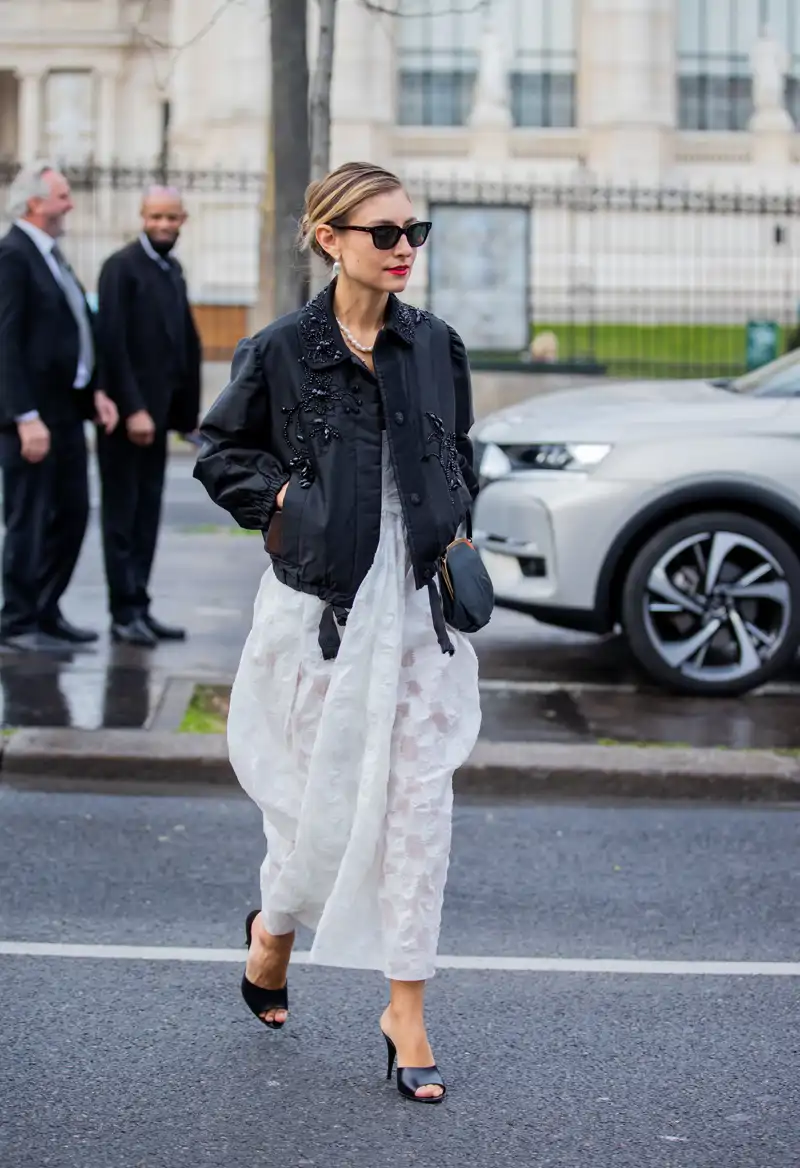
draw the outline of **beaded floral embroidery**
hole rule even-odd
[[[429,314],[425,311],[395,299],[392,303],[392,309],[391,322],[396,332],[409,344],[413,343],[416,331],[419,325],[429,320]]]
[[[457,492],[461,486],[461,478],[459,457],[457,449],[455,433],[446,431],[442,419],[437,415],[427,411],[426,416],[431,425],[432,431],[428,438],[428,444],[433,443],[437,445],[437,449],[434,453],[425,455],[425,458],[434,458],[438,461],[444,472],[450,492]]]
[[[330,321],[327,309],[327,289],[306,305],[299,317],[299,330],[307,358],[314,364],[334,364],[346,358],[347,354],[337,343]]]
[[[331,415],[336,405],[341,405],[345,414],[357,413],[363,402],[353,392],[336,386],[329,372],[310,368],[308,358],[314,363],[336,363],[347,357],[338,345],[325,308],[325,292],[307,305],[300,317],[299,329],[307,356],[299,359],[305,375],[300,400],[292,407],[282,407],[285,418],[283,433],[286,442],[293,455],[289,463],[290,470],[298,475],[300,486],[307,490],[315,481],[316,472],[310,452],[314,443],[330,444],[334,439],[341,440],[341,431],[332,422]]]

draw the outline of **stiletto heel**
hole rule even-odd
[[[445,1096],[447,1087],[435,1063],[433,1066],[423,1068],[413,1067],[397,1067],[397,1089],[403,1097],[418,1103],[433,1104],[441,1103]],[[386,1033],[382,1030],[387,1045],[388,1059],[387,1081],[391,1079],[394,1066],[397,1056],[396,1046]],[[441,1094],[436,1096],[420,1096],[415,1093],[422,1088],[429,1086],[441,1087]]]
[[[397,1056],[396,1047],[390,1038],[384,1032],[384,1037],[386,1042],[388,1054],[388,1067],[386,1076],[387,1080],[391,1080],[395,1061]]]
[[[242,995],[249,1008],[266,1027],[278,1030],[284,1026],[284,1021],[278,1022],[274,1020],[267,1021],[261,1015],[272,1010],[288,1010],[288,983],[280,990],[265,989],[250,982],[244,973],[242,978],[241,989]],[[252,941],[252,931],[253,923],[260,910],[253,910],[246,919],[246,947],[250,948]]]

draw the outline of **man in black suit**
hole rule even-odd
[[[113,638],[120,642],[152,647],[160,640],[184,639],[185,630],[164,625],[151,615],[148,585],[158,537],[166,465],[168,432],[193,433],[197,428],[200,403],[201,350],[180,265],[171,254],[187,217],[179,193],[171,188],[152,188],[144,198],[142,209],[143,230],[138,239],[107,259],[100,276],[98,318],[104,382],[125,423],[113,435],[100,434],[98,448],[102,483],[104,548]]]
[[[15,223],[0,242],[0,463],[2,467],[5,534],[2,568],[4,601],[0,618],[0,640],[20,650],[50,649],[92,642],[98,634],[72,626],[60,612],[60,600],[71,579],[85,535],[89,506],[84,421],[95,416],[106,434],[114,431],[118,417],[115,405],[97,387],[93,322],[83,289],[57,244],[73,203],[67,179],[47,163],[39,163],[20,172],[11,187],[8,210]]]

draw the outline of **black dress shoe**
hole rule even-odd
[[[16,634],[4,635],[0,638],[0,643],[5,648],[24,653],[59,653],[63,654],[69,650],[69,644],[62,639],[55,638],[38,630],[34,630]]]
[[[187,635],[186,630],[180,627],[166,625],[160,622],[149,614],[146,614],[142,619],[145,625],[158,640],[169,641],[182,641],[186,639]]]
[[[158,642],[155,636],[141,618],[137,618],[127,623],[112,622],[111,633],[112,640],[116,643],[150,648],[154,648]]]
[[[96,642],[99,638],[99,634],[92,630],[77,628],[60,615],[52,620],[41,620],[39,629],[48,636],[70,644],[88,644]]]

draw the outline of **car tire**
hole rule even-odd
[[[663,686],[681,693],[712,696],[745,694],[790,666],[800,643],[800,560],[786,542],[763,522],[735,513],[711,512],[675,521],[656,533],[637,554],[624,581],[621,604],[622,622],[632,653],[647,673]]]

